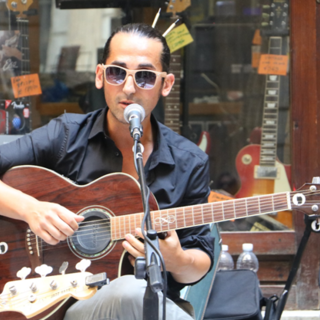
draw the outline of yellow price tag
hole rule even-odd
[[[187,45],[192,42],[193,42],[193,39],[187,28],[185,24],[182,24],[170,31],[166,38],[167,43],[170,49],[171,54],[172,53],[181,48]]]

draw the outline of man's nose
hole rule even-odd
[[[133,94],[131,93],[135,93],[136,89],[135,88],[135,84],[134,79],[132,75],[129,75],[126,80],[124,84],[123,91],[128,95]]]

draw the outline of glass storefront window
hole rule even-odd
[[[210,160],[210,174],[212,193],[210,200],[215,201],[222,195],[232,198],[253,196],[291,190],[289,115],[289,19],[288,0],[212,0],[170,1],[168,5],[159,0],[139,1],[104,1],[79,0],[41,0],[31,3],[27,2],[30,14],[22,17],[2,2],[0,25],[1,57],[0,134],[23,134],[45,123],[65,111],[85,113],[105,106],[103,92],[94,86],[95,70],[105,42],[115,27],[130,22],[143,22],[151,24],[160,6],[162,10],[157,26],[163,33],[179,16],[179,24],[185,25],[193,41],[173,52],[171,67],[177,78],[174,92],[166,99],[161,100],[155,110],[158,119],[199,145],[208,153]],[[219,223],[222,231],[264,231],[293,229],[291,213],[284,212]],[[39,74],[42,94],[15,103],[10,80],[15,75],[31,73]],[[29,29],[21,29],[20,23],[29,24]]]

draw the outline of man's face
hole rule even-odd
[[[136,86],[132,76],[128,76],[127,80],[122,84],[118,86],[111,85],[105,81],[102,66],[98,64],[96,72],[96,86],[101,88],[103,85],[106,102],[113,117],[119,122],[126,123],[123,116],[124,110],[129,104],[136,103],[140,105],[145,109],[146,119],[149,119],[151,113],[158,101],[160,94],[164,96],[168,95],[173,84],[174,79],[173,75],[167,76],[163,84],[162,78],[158,76],[155,86],[150,90],[144,90]],[[138,70],[143,69],[163,72],[160,58],[163,48],[162,43],[158,40],[140,36],[132,33],[118,33],[112,38],[110,46],[110,54],[105,63],[107,65],[115,65],[134,70]]]

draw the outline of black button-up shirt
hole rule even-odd
[[[0,146],[0,175],[13,166],[30,164],[46,167],[70,179],[78,184],[86,184],[106,174],[122,171],[122,154],[105,131],[105,123],[107,108],[84,114],[65,114],[50,121],[47,125],[35,130],[19,139],[7,144]],[[154,149],[145,167],[145,172],[147,184],[157,200],[161,209],[205,203],[209,194],[209,175],[208,156],[194,144],[152,118],[152,124],[155,129],[156,137]],[[213,262],[213,242],[208,225],[178,230],[177,231],[183,248],[197,248],[206,252]],[[168,283],[170,288],[168,295],[174,299],[183,285],[176,283],[169,274]]]

